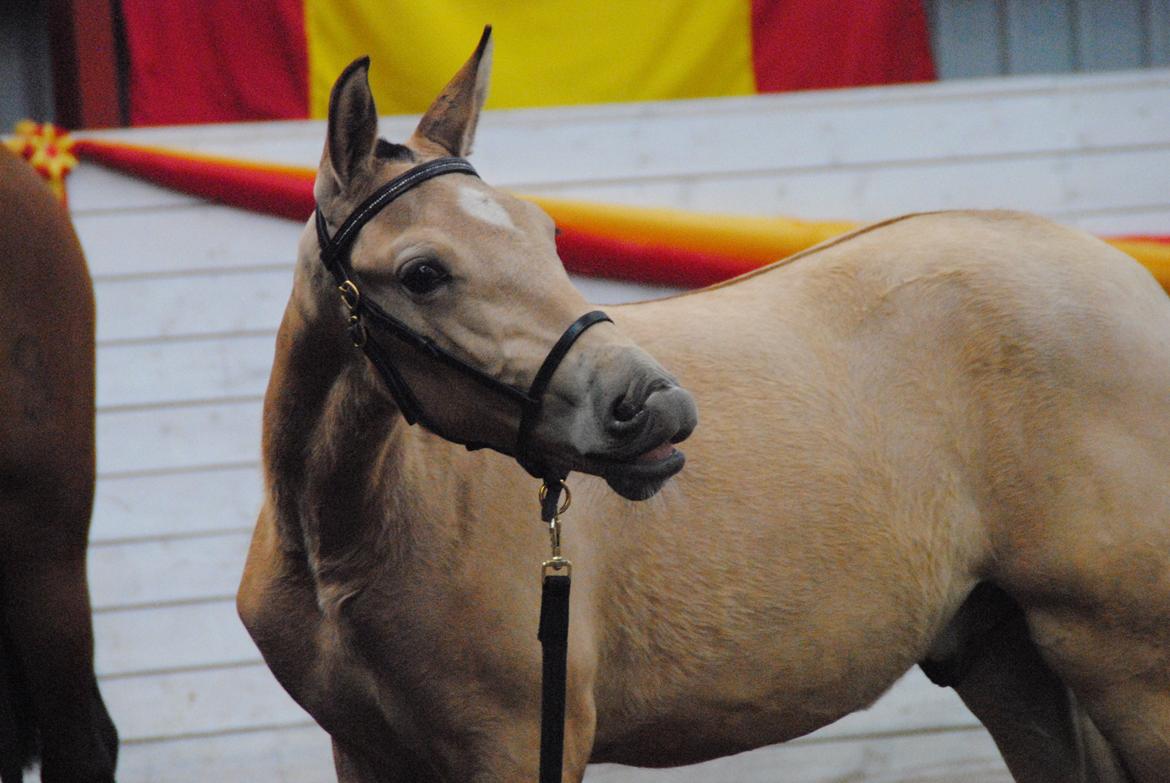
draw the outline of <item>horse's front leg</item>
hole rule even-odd
[[[389,739],[379,747],[379,759],[373,761],[356,748],[334,739],[333,752],[338,783],[492,783],[537,782],[539,777],[540,722],[518,719],[501,723],[498,732],[475,733],[454,742],[441,754],[443,771],[439,772],[419,755]],[[593,728],[592,707],[574,710],[566,719],[563,783],[581,783],[592,748]]]
[[[519,719],[500,726],[493,735],[477,735],[457,752],[455,762],[444,780],[477,783],[492,783],[537,782],[540,778],[540,721]],[[565,742],[561,783],[581,783],[592,751],[595,721],[591,699],[574,699],[571,695],[565,725]]]
[[[338,783],[442,783],[441,779],[433,769],[416,755],[390,739],[382,745],[378,761],[370,760],[359,750],[333,738],[333,754]]]

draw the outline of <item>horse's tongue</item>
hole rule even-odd
[[[636,458],[636,462],[647,463],[658,462],[671,456],[674,451],[673,445],[669,442],[665,442],[655,448],[642,454]]]

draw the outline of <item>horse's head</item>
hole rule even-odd
[[[469,151],[486,91],[491,58],[490,31],[486,31],[476,51],[422,118],[413,136],[402,146],[378,139],[375,107],[367,82],[368,59],[356,60],[340,75],[331,95],[326,146],[314,190],[320,214],[316,233],[306,233],[299,273],[310,278],[318,317],[343,323],[355,313],[353,335],[364,346],[370,361],[354,350],[354,361],[377,368],[366,373],[372,383],[393,396],[401,412],[449,439],[488,446],[515,456],[534,473],[554,476],[573,469],[603,476],[616,491],[630,499],[647,499],[683,467],[683,455],[671,445],[687,438],[697,422],[694,401],[661,366],[606,320],[571,336],[565,330],[590,308],[569,280],[556,253],[554,224],[539,207],[489,186],[461,166],[435,174],[431,161],[464,157]],[[560,362],[548,361],[546,389],[531,389],[553,346],[568,339],[568,350]],[[354,285],[339,298],[338,287],[348,281]],[[371,195],[383,201],[371,208]]]

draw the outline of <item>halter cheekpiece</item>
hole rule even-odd
[[[314,212],[321,262],[334,277],[349,315],[350,335],[355,345],[361,348],[379,373],[407,422],[420,424],[441,437],[472,449],[488,447],[514,458],[535,477],[550,480],[564,479],[564,474],[549,470],[531,456],[528,442],[538,420],[544,394],[557,368],[578,338],[590,327],[611,320],[603,311],[591,311],[581,316],[569,326],[550,350],[527,391],[511,386],[458,358],[386,311],[363,294],[359,279],[350,265],[350,253],[360,229],[384,208],[409,190],[434,177],[457,173],[479,177],[472,165],[462,158],[446,157],[422,163],[384,184],[351,213],[332,238],[319,205]],[[499,446],[471,442],[447,432],[428,416],[376,334],[367,329],[367,322],[421,354],[452,367],[486,388],[520,405],[520,420],[513,452]]]

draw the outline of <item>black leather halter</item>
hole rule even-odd
[[[564,479],[564,473],[549,470],[531,454],[529,440],[538,420],[544,394],[556,370],[577,339],[591,326],[611,320],[603,311],[593,311],[581,316],[566,329],[544,360],[527,392],[503,382],[444,350],[430,338],[417,332],[363,295],[359,279],[350,265],[350,252],[361,228],[385,207],[406,192],[431,178],[452,172],[478,176],[472,165],[462,158],[447,157],[420,164],[383,185],[350,214],[332,238],[319,205],[314,211],[321,261],[337,282],[343,301],[350,313],[350,335],[356,345],[361,348],[379,373],[408,423],[418,423],[445,439],[474,449],[487,447],[514,458],[535,477],[550,480]],[[502,446],[471,442],[446,431],[428,416],[384,347],[364,325],[368,322],[418,353],[454,368],[489,390],[519,405],[520,418],[516,441],[512,452]]]

